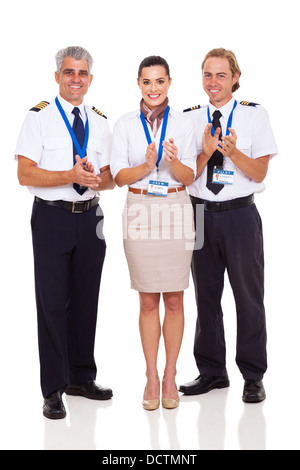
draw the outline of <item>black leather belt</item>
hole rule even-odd
[[[82,213],[87,211],[98,203],[99,199],[99,197],[95,197],[92,199],[86,201],[74,202],[59,200],[54,201],[44,200],[36,196],[35,197],[35,201],[39,203],[41,203],[52,206],[59,207],[77,214]]]
[[[224,201],[216,202],[205,200],[195,197],[191,195],[190,196],[192,203],[197,204],[204,204],[204,210],[209,211],[221,211],[239,208],[245,207],[250,205],[254,203],[254,194],[245,197]]]

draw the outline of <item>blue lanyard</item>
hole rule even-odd
[[[233,115],[234,109],[235,109],[237,105],[237,101],[235,100],[233,108],[228,119],[226,130],[226,136],[230,135],[229,128],[231,128],[232,124]],[[208,105],[207,111],[208,121],[210,125],[212,123],[209,108],[209,106]],[[212,126],[211,131],[212,136],[214,136],[215,132],[215,130]]]
[[[163,142],[165,139],[167,125],[170,108],[168,105],[165,111],[162,127],[161,135],[158,153],[158,159],[156,163],[157,169],[158,169],[162,157],[163,151]],[[144,129],[148,144],[149,146],[152,142],[152,141],[146,121],[144,116],[142,112],[141,112],[140,116]]]
[[[85,139],[82,149],[80,146],[74,132],[66,115],[57,97],[56,96],[55,102],[65,123],[73,142],[79,155],[81,159],[85,157],[86,156],[86,152],[89,136],[89,127],[88,116],[86,120],[85,131]]]

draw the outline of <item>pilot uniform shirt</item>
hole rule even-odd
[[[145,163],[145,156],[148,143],[140,116],[141,111],[137,110],[119,118],[114,127],[111,160],[111,172],[114,179],[121,170],[127,168],[133,168]],[[188,166],[196,175],[196,160],[197,156],[196,143],[196,137],[191,119],[185,114],[177,112],[170,108],[166,132],[165,141],[169,141],[169,137],[174,139],[174,144],[178,149],[178,158],[182,164]],[[159,171],[157,175],[157,166],[144,177],[129,186],[140,189],[147,189],[149,180],[161,180],[169,183],[169,188],[175,188],[183,185],[173,174],[164,158],[164,153],[159,165]],[[152,141],[155,141],[157,152],[159,148],[162,127],[162,123],[160,126],[155,137],[154,136],[149,123],[147,124]]]
[[[15,153],[15,159],[20,155],[26,157],[36,163],[38,167],[50,171],[67,171],[73,168],[73,142],[65,123],[54,100],[50,104],[37,112],[35,107],[30,110],[25,119],[20,134]],[[106,119],[91,108],[82,103],[79,107],[80,115],[85,125],[87,115],[89,122],[89,136],[87,150],[88,161],[92,163],[96,174],[100,174],[100,169],[110,164],[111,133]],[[83,195],[78,194],[74,189],[72,184],[53,187],[27,187],[34,196],[47,200],[83,201],[91,199],[99,193],[89,188]],[[62,97],[58,96],[59,101],[63,108],[72,127],[75,116],[71,113],[75,105],[65,101]]]
[[[238,102],[233,114],[233,118],[231,128],[235,130],[237,137],[236,147],[244,154],[253,159],[268,155],[272,158],[278,152],[277,147],[271,127],[267,111],[260,105],[244,105]],[[264,183],[258,183],[251,179],[236,167],[229,157],[224,157],[224,163],[223,170],[228,171],[234,171],[233,184],[225,184],[221,191],[216,195],[206,187],[207,177],[207,164],[202,173],[188,188],[189,194],[195,197],[206,200],[219,202],[247,196],[254,193],[262,192],[265,188]],[[192,110],[190,114],[193,121],[195,129],[197,142],[197,153],[198,155],[203,151],[202,140],[202,136],[205,128],[208,123],[207,106]],[[232,98],[226,105],[218,109],[222,114],[220,121],[222,128],[222,136],[226,135],[227,122],[234,105],[235,98]],[[216,109],[213,105],[209,103],[209,108],[211,119],[213,119],[213,114]]]

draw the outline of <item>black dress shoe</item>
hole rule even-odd
[[[264,401],[266,398],[265,390],[262,381],[248,380],[246,380],[245,383],[244,387],[242,400],[247,403],[258,403]]]
[[[100,400],[106,400],[110,399],[113,395],[113,393],[111,389],[97,385],[94,381],[90,381],[86,383],[79,385],[74,384],[70,384],[65,391],[66,395],[78,396],[82,396],[89,399]]]
[[[44,399],[43,411],[43,415],[48,418],[51,419],[62,419],[66,417],[66,413],[64,405],[62,400],[61,393],[60,391],[56,391]]]
[[[193,381],[180,386],[178,390],[186,395],[195,395],[204,394],[214,389],[220,389],[229,387],[230,383],[227,374],[224,376],[213,376],[202,374],[197,379]]]

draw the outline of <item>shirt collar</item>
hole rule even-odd
[[[58,99],[66,114],[71,115],[74,108],[74,105],[71,103],[62,98],[59,94],[58,97]],[[76,106],[80,109],[80,113],[83,120],[85,117],[85,108],[84,103],[82,103],[78,106]]]
[[[213,116],[214,111],[217,109],[219,110],[224,118],[228,118],[233,108],[234,103],[235,99],[236,98],[232,97],[231,100],[222,107],[221,108],[217,108],[210,103],[209,104],[209,108],[211,116]]]

